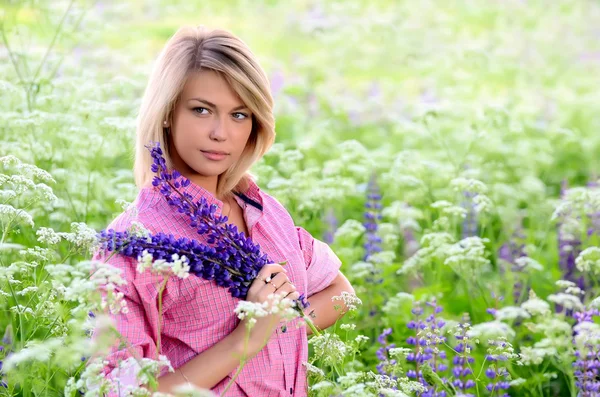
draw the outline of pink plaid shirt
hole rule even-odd
[[[328,245],[314,238],[305,229],[295,226],[289,213],[276,199],[262,191],[252,180],[244,198],[235,197],[242,209],[250,236],[274,262],[287,261],[288,276],[299,292],[309,297],[329,286],[338,273],[341,263]],[[234,312],[238,299],[231,297],[227,289],[193,275],[186,279],[170,278],[163,293],[163,320],[161,332],[162,352],[176,369],[221,340],[235,329],[239,322]],[[302,364],[307,360],[308,352],[306,327],[298,325],[296,319],[276,329],[265,347],[247,363],[226,396],[257,396],[264,397],[307,396],[306,368]],[[123,270],[127,285],[120,288],[126,299],[129,313],[115,316],[118,331],[127,339],[138,357],[156,358],[156,350],[158,315],[157,299],[160,279],[148,272],[141,274],[136,271],[136,260],[120,255],[115,255],[107,262]],[[187,217],[175,211],[154,187],[142,188],[134,204],[135,210],[128,210],[117,217],[108,227],[120,231],[127,229],[133,220],[142,223],[151,233],[164,232],[180,237],[203,239],[189,224]],[[203,197],[221,209],[223,204],[203,188],[192,183],[185,190],[196,199]],[[132,355],[127,349],[117,350],[116,346],[107,358],[109,365],[104,369],[107,374],[123,360]],[[217,394],[221,393],[235,372],[234,370],[211,390]],[[117,377],[123,386],[131,381],[121,372]],[[96,259],[104,258],[97,254]]]

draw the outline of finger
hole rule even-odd
[[[277,273],[270,281],[274,284],[276,288],[280,288],[285,283],[290,281],[286,274],[284,273]],[[269,283],[269,278],[267,280]]]
[[[257,276],[257,278],[262,278],[264,281],[274,273],[281,273],[281,272],[285,273],[288,271],[281,266],[277,264],[267,264],[262,267],[259,272]]]
[[[277,264],[267,264],[262,267],[257,276],[252,282],[248,291],[248,295],[254,296],[256,294],[266,285],[266,281],[272,274],[276,274],[288,272],[283,267]]]

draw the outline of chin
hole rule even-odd
[[[205,176],[209,177],[218,176],[225,172],[230,166],[226,166],[215,164],[198,164],[191,168],[196,172],[196,173]]]

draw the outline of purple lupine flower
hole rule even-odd
[[[519,220],[517,229],[512,234],[510,240],[502,245],[498,250],[498,259],[503,260],[499,264],[500,272],[504,273],[505,269],[504,262],[511,264],[511,272],[517,275],[523,272],[523,268],[516,263],[517,258],[526,256],[524,242],[526,237],[522,225],[522,218]],[[516,280],[513,289],[513,298],[515,304],[519,304],[525,297],[523,293],[523,284],[521,280]]]
[[[378,228],[378,224],[382,217],[381,212],[382,207],[380,190],[376,178],[376,174],[373,174],[370,179],[367,186],[367,200],[365,204],[365,211],[364,215],[365,219],[364,225],[366,230],[366,234],[367,240],[364,245],[365,251],[364,260],[368,261],[371,256],[376,253],[381,252],[381,239],[377,234]]]
[[[446,325],[445,321],[436,316],[443,311],[443,308],[436,303],[438,302],[434,299],[425,304],[432,308],[432,312],[425,320],[427,327],[427,332],[425,336],[428,343],[423,349],[426,355],[426,359],[429,363],[433,371],[438,374],[445,385],[449,380],[444,375],[448,368],[446,361],[447,357],[445,350],[439,348],[443,346],[447,339],[443,334],[442,328]],[[436,392],[434,387],[430,387],[422,396],[429,397],[446,397],[446,391],[442,391]]]
[[[596,396],[600,393],[600,381],[598,381],[600,362],[598,358],[600,353],[600,347],[590,339],[585,337],[584,342],[575,343],[578,349],[575,352],[576,361],[573,364],[576,381],[575,383],[581,397]],[[586,322],[593,323],[595,318],[592,318],[600,313],[597,309],[591,309],[583,312],[575,313],[574,316],[577,321],[574,343],[581,332],[577,326]]]
[[[468,392],[475,387],[475,381],[472,379],[473,375],[470,364],[474,363],[474,359],[470,354],[473,348],[473,346],[469,344],[469,337],[467,336],[467,332],[470,326],[468,316],[464,316],[463,323],[459,323],[459,331],[454,335],[458,343],[454,349],[457,354],[452,361],[453,366],[452,373],[454,378],[452,384],[456,389],[460,390],[460,394],[464,396],[474,397],[474,395]]]
[[[323,241],[328,244],[332,244],[334,240],[334,234],[337,229],[338,225],[338,221],[332,208],[328,208],[325,214],[325,222],[327,227],[325,232],[323,236]]]
[[[462,239],[469,237],[478,236],[478,224],[477,213],[475,209],[475,205],[473,199],[476,195],[476,193],[468,192],[464,192],[464,196],[466,199],[461,203],[462,207],[466,209],[467,213],[465,219],[463,220],[461,236]]]
[[[6,329],[0,347],[0,353],[4,358],[8,358],[12,354],[11,347],[13,341],[12,334],[12,328],[9,324]],[[2,372],[3,362],[4,361],[0,360],[0,388],[8,388],[8,385],[5,380],[4,373]]]
[[[495,393],[502,397],[509,397],[508,393],[499,394],[510,388],[510,384],[507,380],[509,377],[509,373],[505,367],[500,366],[500,363],[508,360],[507,354],[486,354],[486,362],[490,363],[485,372],[486,377],[490,380],[486,387],[492,397]],[[507,342],[502,340],[498,341],[490,340],[489,345],[493,347],[497,347],[498,350],[503,351],[507,346]]]
[[[426,302],[426,305],[432,308],[432,313],[423,319],[424,310],[418,301],[412,311],[415,319],[410,321],[406,327],[415,331],[415,336],[408,337],[406,342],[414,347],[414,352],[407,354],[407,361],[415,363],[415,369],[407,370],[406,376],[420,382],[426,387],[425,391],[418,395],[428,397],[446,397],[446,391],[436,391],[436,387],[428,383],[424,378],[420,370],[420,366],[425,363],[428,363],[432,370],[438,374],[444,383],[448,382],[447,378],[443,377],[443,373],[449,368],[445,362],[447,357],[445,351],[439,349],[439,346],[445,344],[446,338],[442,335],[441,330],[446,323],[436,316],[442,311],[442,307],[437,305],[436,301]]]
[[[364,215],[365,219],[364,226],[366,230],[366,241],[364,245],[365,253],[363,259],[366,262],[370,261],[372,255],[382,251],[382,247],[381,246],[382,240],[377,233],[379,227],[379,223],[382,217],[381,212],[382,207],[380,190],[376,180],[376,174],[372,174],[367,186],[367,200],[365,204],[365,211]],[[367,283],[378,284],[384,281],[382,278],[377,276],[382,270],[376,267],[375,267],[370,277],[366,278]]]
[[[421,338],[421,331],[427,327],[422,318],[423,310],[419,303],[415,303],[415,307],[410,311],[415,316],[414,320],[409,321],[406,326],[415,332],[415,336],[411,336],[406,339],[406,342],[410,345],[414,346],[414,351],[407,355],[407,361],[415,363],[415,369],[406,371],[406,377],[419,381],[423,381],[422,375],[420,374],[419,365],[423,363],[424,359],[424,355],[421,347],[426,344],[426,340]]]
[[[581,249],[581,241],[572,236],[566,236],[561,229],[561,224],[559,221],[558,226],[558,237],[559,259],[559,265],[563,273],[562,278],[573,282],[577,284],[580,289],[585,290],[585,282],[584,277],[576,268],[575,261]],[[561,184],[561,197],[564,198],[567,187],[567,182],[563,181]],[[557,310],[561,308],[557,304]]]
[[[390,349],[395,348],[395,344],[389,344],[387,341],[387,336],[391,335],[392,331],[392,328],[385,328],[382,332],[378,337],[378,343],[382,346],[377,350],[376,355],[379,361],[378,365],[376,366],[377,370],[380,374],[390,376],[395,380],[396,376],[391,374],[387,370],[387,368],[396,364],[398,360],[388,358],[388,353]]]
[[[597,212],[588,214],[587,215],[590,221],[590,225],[587,233],[588,237],[594,234],[600,237],[600,212]],[[594,177],[587,183],[587,187],[591,189],[600,189],[600,183],[599,185],[600,180]]]
[[[260,267],[248,261],[234,257],[229,250],[218,250],[213,247],[200,243],[196,240],[185,238],[176,238],[172,235],[157,233],[147,237],[132,235],[126,231],[120,232],[112,230],[99,232],[100,248],[109,251],[117,251],[122,255],[138,259],[146,251],[151,254],[154,260],[170,260],[173,254],[185,255],[189,262],[190,273],[207,280],[213,280],[220,286],[227,288],[233,297],[244,298],[252,281],[257,275]],[[268,262],[265,259],[263,265]]]

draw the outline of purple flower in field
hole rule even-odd
[[[573,314],[578,323],[574,326],[575,332],[574,343],[576,347],[575,355],[576,359],[573,364],[576,381],[575,384],[579,392],[579,396],[595,396],[600,394],[600,382],[598,378],[600,365],[599,357],[600,353],[600,347],[599,343],[600,335],[588,326],[594,323],[594,317],[599,314],[598,309],[591,309],[586,311]]]
[[[469,342],[470,342],[467,332],[470,327],[468,321],[468,317],[464,317],[463,323],[459,324],[458,329],[454,336],[457,340],[457,344],[454,349],[456,354],[452,361],[453,366],[451,371],[453,376],[452,385],[458,390],[461,395],[468,396],[475,396],[468,392],[475,387],[475,382],[473,379],[473,373],[470,365],[474,363],[474,359],[471,354],[473,347]]]
[[[485,376],[489,379],[489,383],[485,386],[490,394],[505,397],[509,396],[505,391],[510,388],[510,384],[507,380],[509,379],[509,373],[502,363],[509,360],[509,355],[513,354],[512,346],[504,340],[491,340],[487,343],[489,344],[488,353],[486,356],[486,363],[490,363],[485,372]]]
[[[464,192],[465,200],[461,205],[468,211],[462,225],[462,239],[469,237],[478,236],[478,224],[477,213],[475,209],[475,205],[473,199],[476,195],[476,193],[468,192]]]
[[[332,208],[330,208],[326,211],[325,218],[325,222],[327,227],[323,237],[324,242],[328,244],[332,244],[334,239],[334,234],[338,226],[338,222],[334,212]]]
[[[7,358],[12,354],[11,350],[12,340],[12,328],[10,325],[6,328],[4,336],[2,340],[2,345],[0,345],[0,357]],[[3,366],[3,362],[4,361],[0,360],[0,388],[8,388],[8,385],[5,380],[4,375],[2,371]]]
[[[582,290],[586,289],[584,276],[576,269],[575,261],[581,250],[581,241],[575,237],[567,235],[562,229],[562,224],[558,222],[558,238],[559,260],[559,265],[563,273],[563,279],[576,283]],[[564,197],[567,189],[567,184],[565,180],[561,185],[561,197]],[[558,304],[556,309],[560,309]]]
[[[447,356],[445,351],[442,347],[446,341],[446,337],[443,334],[442,329],[446,323],[437,316],[443,310],[435,300],[425,303],[426,307],[431,308],[431,313],[423,318],[424,310],[420,303],[416,303],[412,311],[415,318],[407,324],[407,327],[415,332],[415,336],[408,337],[406,342],[414,347],[414,351],[407,356],[407,361],[415,363],[415,369],[407,371],[407,377],[411,378],[420,382],[426,387],[426,391],[418,395],[429,397],[442,397],[446,396],[446,391],[442,390],[437,390],[437,387],[428,383],[424,378],[420,368],[425,362],[439,376],[444,385],[449,381],[443,374],[448,370],[448,366],[446,362]]]
[[[502,273],[505,271],[505,264],[510,264],[511,266],[510,270],[517,276],[513,290],[513,298],[515,304],[519,304],[524,297],[523,294],[523,281],[518,279],[518,275],[523,272],[523,268],[517,264],[517,259],[526,256],[525,249],[525,239],[526,237],[522,225],[522,220],[519,220],[518,228],[512,233],[510,240],[502,245],[498,250],[499,267]]]
[[[391,375],[387,370],[387,368],[396,364],[398,362],[394,359],[389,359],[388,354],[389,350],[395,347],[395,344],[389,344],[387,341],[387,336],[391,335],[392,331],[392,328],[385,328],[382,332],[378,337],[378,343],[382,346],[377,350],[376,355],[380,363],[376,367],[378,372],[383,375]]]
[[[379,223],[382,217],[381,212],[382,207],[380,190],[376,180],[376,174],[372,174],[367,186],[367,200],[365,204],[365,209],[364,218],[365,216],[364,226],[366,230],[366,241],[364,245],[365,253],[363,259],[366,262],[370,261],[372,255],[382,251],[381,245],[382,241],[378,234]],[[378,284],[384,281],[377,275],[382,271],[375,266],[373,271],[371,272],[371,276],[366,279],[367,283]]]

